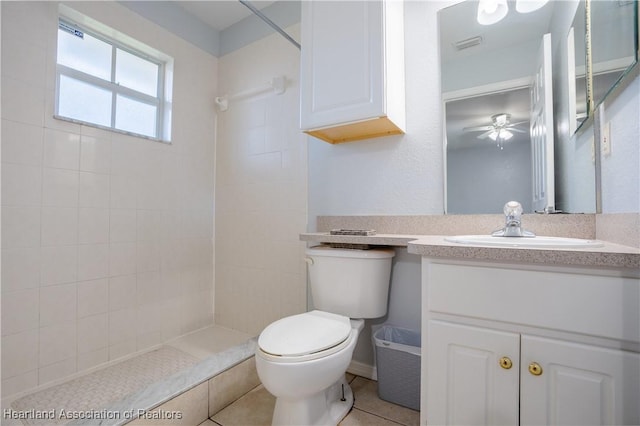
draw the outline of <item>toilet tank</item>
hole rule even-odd
[[[394,249],[377,249],[365,250],[337,249],[326,246],[318,246],[306,249],[310,286],[312,294],[314,308],[320,310],[343,315],[352,318],[376,318],[384,316],[387,311],[387,307],[392,259],[395,254]]]

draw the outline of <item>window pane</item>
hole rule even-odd
[[[122,96],[118,94],[116,102],[116,128],[122,130],[152,137],[156,137],[156,115],[157,107]]]
[[[112,95],[110,91],[94,86],[90,84],[61,75],[60,80],[59,97],[58,114],[62,116],[104,126],[111,126],[111,109]]]
[[[106,80],[111,82],[111,63],[112,47],[108,44],[87,34],[81,38],[59,29],[58,32],[58,48],[57,57],[58,63],[69,67]]]
[[[159,65],[117,48],[116,59],[116,83],[121,85],[155,97],[157,96],[158,76]]]

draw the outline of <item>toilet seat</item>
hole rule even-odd
[[[306,313],[291,316],[278,320],[266,327],[260,335],[258,341],[258,345],[262,353],[269,358],[282,362],[298,362],[325,357],[340,350],[347,345],[352,331],[350,318],[340,315],[316,310]]]

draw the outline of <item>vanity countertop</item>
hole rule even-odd
[[[446,241],[445,236],[435,235],[378,234],[371,236],[355,236],[333,235],[326,233],[305,233],[299,235],[302,241],[324,243],[368,244],[373,245],[407,247],[409,253],[435,258],[442,258],[466,260],[477,260],[503,262],[574,266],[584,266],[640,269],[640,249],[603,241],[604,245],[600,247],[563,249],[555,248],[495,247],[461,244]]]

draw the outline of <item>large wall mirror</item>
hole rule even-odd
[[[572,103],[569,107],[569,127],[570,125],[569,133],[572,134],[586,121],[589,113],[589,95],[587,91],[587,72],[586,59],[587,55],[586,40],[586,27],[585,23],[586,19],[586,5],[584,1],[578,3],[571,26],[567,32],[568,65],[567,70],[569,99]]]
[[[601,75],[591,92],[585,30],[586,0],[550,1],[493,0],[488,17],[479,15],[480,0],[466,0],[439,11],[440,52],[442,95],[445,126],[445,212],[449,214],[501,213],[503,204],[512,199],[520,201],[527,213],[564,211],[570,213],[592,213],[596,211],[595,166],[590,153],[591,137],[585,128],[594,103],[589,101],[597,96],[602,98],[637,59],[637,39],[634,31],[635,19],[631,25],[621,23],[618,38],[626,47],[621,46],[615,58],[607,57],[602,66],[594,66],[594,74]],[[637,9],[637,1],[596,2],[616,5],[615,13],[610,11],[606,29],[615,26],[612,21],[636,17],[633,13],[622,13],[621,9]],[[596,28],[604,25],[594,22],[594,39],[610,31]],[[593,41],[592,45],[596,52],[613,40]],[[541,7],[526,11],[521,7],[536,4]]]

